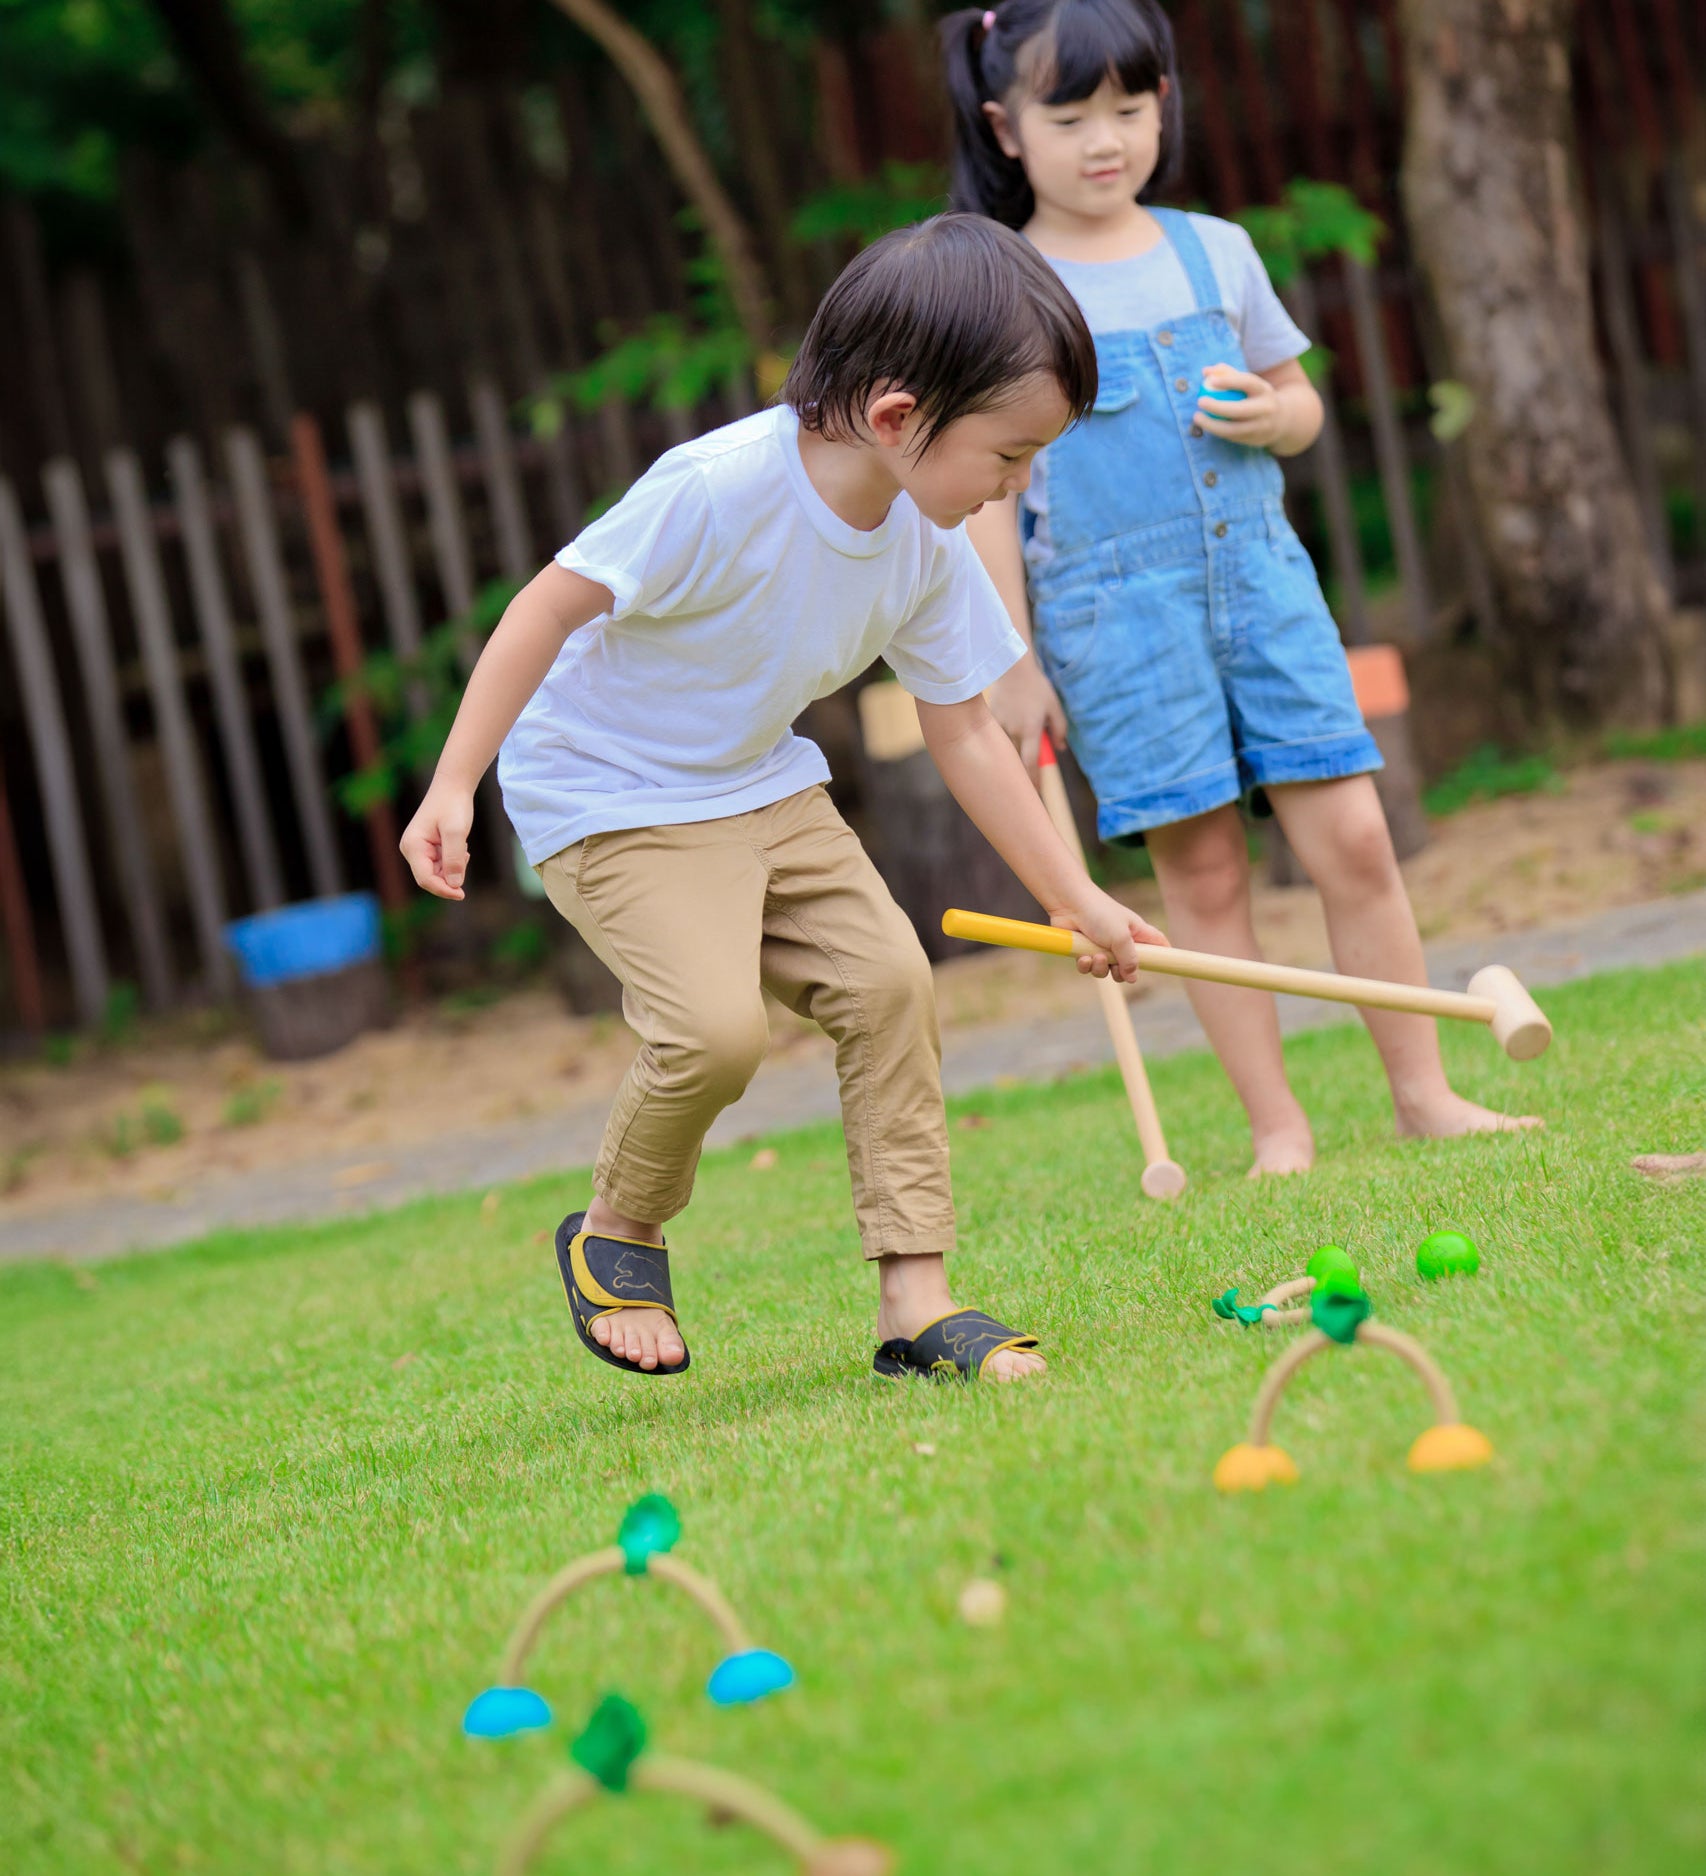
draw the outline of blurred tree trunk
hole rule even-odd
[[[1668,598],[1648,553],[1635,494],[1610,413],[1595,346],[1588,229],[1582,217],[1575,171],[1568,46],[1574,0],[1402,0],[1408,89],[1403,197],[1418,260],[1432,288],[1453,376],[1472,390],[1475,410],[1463,441],[1477,524],[1495,581],[1503,663],[1535,714],[1586,722],[1657,720],[1669,703]]]
[[[767,101],[763,61],[764,49],[754,31],[751,0],[718,0],[727,101],[741,170],[747,181],[786,315],[791,322],[803,325],[810,316],[812,295],[802,252],[790,235],[791,209],[779,134],[779,117],[773,102]]]
[[[686,100],[671,68],[657,50],[604,0],[553,0],[554,4],[602,48],[632,88],[684,194],[698,211],[723,264],[738,320],[755,350],[764,350],[770,342],[769,297],[745,221],[723,187],[693,126]]]

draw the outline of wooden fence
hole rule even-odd
[[[354,824],[335,803],[329,784],[376,757],[380,727],[359,695],[329,724],[322,699],[382,644],[406,659],[419,650],[428,625],[467,614],[485,580],[525,581],[576,527],[591,497],[694,428],[682,418],[639,424],[620,410],[542,441],[519,432],[497,387],[483,379],[471,385],[460,442],[441,399],[427,391],[406,400],[408,447],[400,450],[375,402],[349,408],[333,467],[317,419],[300,413],[290,422],[288,455],[269,457],[253,429],[232,426],[208,448],[185,435],[170,440],[154,473],[130,448],[107,451],[95,487],[68,457],[44,465],[39,496],[47,520],[29,527],[21,491],[0,478],[0,693],[5,739],[0,771],[0,914],[7,964],[0,1030],[102,1021],[115,981],[135,982],[152,1009],[227,993],[231,969],[222,934],[228,919],[306,896],[371,885],[391,909],[406,900],[393,809],[383,802]],[[497,878],[509,874],[508,837],[497,848]]]

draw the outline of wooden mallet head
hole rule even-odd
[[[1494,1007],[1489,1026],[1494,1037],[1510,1058],[1517,1061],[1530,1061],[1544,1052],[1552,1040],[1552,1025],[1511,969],[1496,964],[1483,967],[1468,981],[1467,994],[1490,1001]]]

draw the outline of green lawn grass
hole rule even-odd
[[[622,1380],[574,1345],[543,1232],[586,1193],[584,1173],[312,1228],[241,1233],[79,1274],[42,1266],[0,1276],[0,1396],[5,1588],[0,1644],[0,1865],[9,1871],[479,1872],[563,1753],[565,1730],[476,1746],[458,1728],[523,1602],[556,1565],[611,1538],[625,1504],[648,1488],[671,1494],[686,1522],[680,1554],[720,1580],[759,1636],[798,1665],[799,1686],[754,1710],[715,1712],[701,1694],[714,1639],[691,1607],[647,1583],[605,1583],[549,1629],[531,1675],[569,1727],[613,1686],[640,1702],[660,1743],[769,1782],[826,1829],[887,1839],[911,1872],[1674,1876],[1706,1857],[1706,1548],[1701,1465],[1706,1183],[1659,1188],[1629,1171],[1631,1154],[1706,1145],[1706,962],[1548,992],[1559,1040],[1542,1062],[1516,1069],[1478,1032],[1447,1026],[1451,1065],[1468,1093],[1545,1112],[1544,1135],[1449,1144],[1395,1143],[1373,1054],[1354,1028],[1308,1033],[1288,1048],[1323,1154],[1310,1180],[1250,1185],[1236,1104],[1205,1057],[1159,1063],[1154,1080],[1192,1191],[1171,1210],[1141,1200],[1130,1120],[1111,1072],[960,1102],[989,1123],[953,1132],[962,1220],[961,1293],[1044,1335],[1052,1374],[1026,1389],[892,1388],[869,1379],[873,1285],[858,1259],[835,1129],[784,1135],[774,1170],[751,1170],[749,1148],[708,1158],[694,1207],[671,1234],[695,1370],[666,1384]],[[1290,1491],[1221,1499],[1208,1484],[1282,1338],[1216,1324],[1209,1295],[1287,1277],[1326,1238],[1353,1251],[1385,1319],[1422,1337],[1501,1456],[1487,1472],[1415,1478],[1402,1465],[1426,1404],[1397,1363],[1355,1351],[1314,1363],[1282,1407],[1276,1432],[1304,1475]],[[769,1850],[666,1799],[600,1806],[555,1841],[550,1870],[758,1872],[783,1867]],[[1412,1248],[1441,1224],[1467,1228],[1484,1247],[1480,1277],[1423,1286]],[[954,1613],[966,1579],[992,1573],[1011,1593],[1003,1629],[969,1630]]]

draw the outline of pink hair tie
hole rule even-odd
[[[982,28],[986,35],[994,30],[996,22],[996,16],[993,8],[984,12],[982,19]]]

